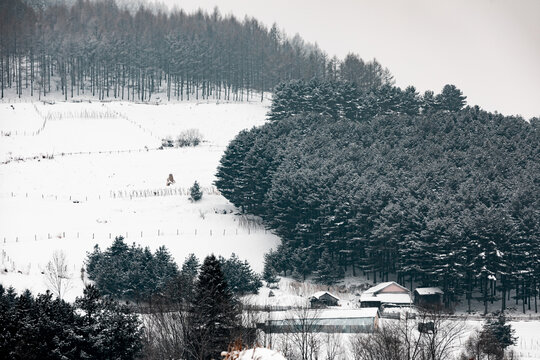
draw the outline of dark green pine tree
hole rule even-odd
[[[409,115],[417,115],[419,112],[421,101],[419,95],[414,86],[408,86],[401,94],[401,100],[399,106],[399,112]]]
[[[510,346],[516,344],[517,338],[515,335],[515,329],[512,329],[511,325],[506,323],[506,317],[501,312],[497,318],[489,318],[483,326],[482,333],[487,333],[491,334],[494,339],[498,342],[498,345],[505,349]]]
[[[190,322],[190,329],[188,345],[188,351],[193,359],[217,359],[222,351],[227,350],[228,345],[233,341],[240,324],[240,310],[239,305],[228,286],[221,268],[220,262],[213,254],[206,257],[201,267],[193,301]]]
[[[222,257],[219,258],[224,275],[230,290],[235,294],[239,294],[241,295],[249,293],[257,293],[262,285],[261,277],[253,271],[247,261],[241,261],[237,255],[233,253],[229,259],[226,259]]]
[[[440,109],[449,111],[454,112],[461,110],[465,106],[467,97],[463,95],[462,91],[458,89],[455,85],[446,84],[441,93],[436,98],[438,101]]]
[[[317,269],[315,272],[315,276],[314,280],[319,283],[327,285],[332,285],[336,283],[343,278],[344,274],[342,267],[337,264],[335,259],[333,259],[329,251],[325,249],[322,254],[317,264]]]
[[[217,180],[214,183],[223,196],[233,203],[237,207],[245,208],[244,200],[245,201],[242,184],[242,179],[246,177],[246,172],[244,169],[245,159],[253,144],[257,137],[258,130],[254,128],[250,131],[243,130],[230,142],[221,159],[216,176]]]
[[[93,286],[87,286],[84,290],[82,298],[78,298],[75,302],[75,307],[83,314],[77,329],[77,334],[81,341],[81,348],[82,350],[80,358],[87,359],[136,359],[142,348],[142,328],[137,315],[131,313],[127,307],[119,304],[115,301],[109,298],[102,298],[97,288]]]
[[[439,103],[432,90],[426,90],[421,100],[422,113],[428,113],[434,111],[436,111],[439,107]]]
[[[173,293],[173,302],[180,301],[192,302],[194,295],[196,282],[200,267],[201,266],[199,260],[195,255],[196,254],[190,253],[186,258],[183,264],[179,275],[176,282],[172,285],[174,286]]]
[[[200,201],[203,195],[202,191],[201,191],[199,183],[196,180],[193,185],[189,190],[190,190],[190,199],[193,201]]]
[[[264,254],[264,263],[263,276],[263,280],[266,281],[269,287],[275,286],[279,281],[278,274],[275,266],[276,260],[276,253],[272,250],[268,253]]]
[[[153,276],[154,280],[153,290],[157,293],[161,293],[169,284],[173,279],[177,278],[178,274],[179,274],[177,266],[168,250],[164,246],[160,246],[156,251],[154,255],[151,259]],[[150,293],[149,296],[155,295],[156,294]]]

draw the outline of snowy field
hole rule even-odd
[[[96,244],[105,249],[117,235],[123,235],[129,243],[134,242],[154,249],[165,244],[180,265],[191,251],[201,258],[211,252],[228,257],[233,252],[248,260],[256,271],[262,271],[263,254],[278,244],[278,238],[265,230],[257,219],[238,215],[234,208],[213,186],[217,166],[227,144],[240,130],[264,124],[268,103],[185,103],[165,105],[136,104],[124,102],[93,102],[44,104],[45,103],[0,103],[0,226],[0,282],[5,286],[13,285],[18,290],[28,288],[35,292],[44,292],[46,288],[42,270],[56,249],[65,251],[73,274],[73,288],[65,296],[68,301],[81,294],[83,285],[80,279],[80,270],[87,252]],[[197,129],[203,134],[203,142],[197,147],[159,149],[163,137],[175,137],[186,129]],[[203,200],[192,204],[188,198],[188,189],[196,179],[204,191]],[[167,188],[166,179],[172,173],[176,183]]]

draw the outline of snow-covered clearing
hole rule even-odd
[[[80,272],[86,254],[96,243],[105,249],[117,235],[152,249],[165,244],[179,264],[191,251],[201,258],[212,252],[228,257],[233,252],[248,260],[256,271],[262,271],[264,253],[278,244],[278,238],[264,229],[256,219],[238,215],[234,207],[213,188],[216,168],[228,143],[240,130],[264,124],[268,103],[185,103],[162,105],[135,104],[124,102],[93,102],[44,104],[45,103],[0,103],[0,162],[6,162],[0,165],[0,283],[20,290],[28,288],[35,292],[43,292],[46,288],[42,270],[56,249],[65,251],[73,274],[73,289],[67,293],[66,299],[72,300],[82,292]],[[166,135],[174,138],[184,130],[197,128],[204,136],[203,143],[196,147],[158,149]],[[188,200],[188,189],[196,179],[204,190],[203,200],[194,204]],[[176,183],[167,188],[166,179],[172,173]]]

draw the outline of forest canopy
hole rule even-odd
[[[334,99],[328,110],[350,107],[351,101],[357,103],[349,113],[333,114],[325,111],[324,100],[309,101],[325,92],[318,89],[337,89],[348,84],[326,84],[310,85],[294,83],[281,85],[289,94],[274,100],[301,103],[300,110],[292,114],[276,115],[277,104],[273,102],[269,117],[275,120],[261,127],[241,132],[229,145],[218,168],[216,184],[223,195],[244,211],[258,215],[283,239],[280,248],[266,257],[266,262],[279,273],[302,278],[309,276],[320,282],[331,283],[339,280],[347,269],[355,275],[362,271],[377,280],[386,280],[390,274],[396,274],[400,282],[416,281],[429,286],[442,286],[447,303],[466,293],[469,299],[474,290],[481,290],[484,301],[495,296],[494,281],[502,292],[518,285],[524,297],[535,293],[540,272],[540,180],[540,156],[539,121],[488,113],[476,107],[464,107],[464,95],[450,84],[438,95],[410,96],[398,88],[345,98],[335,94],[324,99]],[[411,113],[403,107],[412,98],[419,102]],[[377,111],[363,113],[362,104],[374,104]],[[389,102],[385,94],[391,94],[395,100]]]
[[[291,38],[278,29],[276,23],[269,28],[253,18],[237,19],[233,15],[222,16],[217,8],[211,14],[201,11],[189,14],[181,10],[167,12],[142,6],[131,10],[112,1],[79,0],[68,6],[53,1],[5,0],[0,3],[0,40],[1,98],[5,89],[14,88],[19,97],[23,94],[42,97],[52,92],[60,92],[66,99],[83,94],[104,98],[116,98],[148,102],[156,92],[170,99],[210,98],[232,100],[243,100],[253,96],[253,91],[262,94],[273,89],[280,81],[294,79],[333,79],[340,78],[357,83],[360,88],[368,90],[392,82],[392,75],[375,60],[365,62],[355,54],[349,54],[343,61],[330,57],[315,45],[307,43],[298,35]]]

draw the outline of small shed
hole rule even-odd
[[[309,298],[310,302],[312,308],[319,308],[329,306],[338,306],[338,303],[340,299],[336,296],[327,291],[320,291],[315,293]]]
[[[444,292],[440,288],[436,287],[424,287],[422,288],[416,288],[414,292],[414,304],[419,307],[430,308],[438,308],[442,306]]]
[[[360,305],[364,308],[375,307],[379,308],[386,307],[395,307],[412,306],[412,300],[410,291],[397,283],[392,281],[393,282],[384,282],[366,290],[360,297]]]
[[[305,314],[303,311],[296,313],[294,311],[286,312],[273,312],[272,319],[266,321],[264,325],[264,331],[268,333],[292,333],[305,331],[310,332],[339,333],[371,333],[378,329],[380,316],[378,308],[363,308],[359,309],[337,309],[311,310]]]

